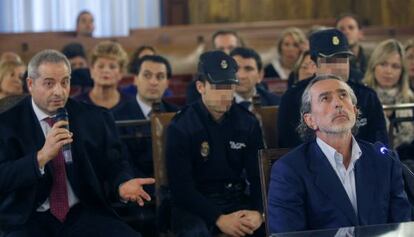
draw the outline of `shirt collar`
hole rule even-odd
[[[316,141],[318,145],[330,163],[333,167],[336,167],[339,162],[343,164],[342,157],[343,156],[339,153],[332,147],[326,143],[321,139],[317,137]],[[352,143],[351,160],[348,169],[353,168],[355,163],[360,157],[362,154],[362,152],[357,142],[353,136],[352,137]]]
[[[36,104],[33,99],[33,97],[31,100],[33,109],[36,116],[39,122],[40,121],[41,121],[45,119],[45,118],[54,117],[52,116],[51,116],[42,111]]]
[[[257,91],[255,87],[252,89],[254,90],[253,95],[252,97],[247,100],[245,99],[237,93],[234,94],[235,101],[236,103],[240,103],[245,101],[252,102],[254,94],[255,96],[257,93]]]
[[[151,112],[152,108],[152,107],[143,102],[140,98],[138,94],[138,92],[136,96],[137,102],[139,105],[144,116],[148,119],[148,114]]]

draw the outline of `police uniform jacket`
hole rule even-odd
[[[249,209],[262,211],[257,153],[263,146],[261,130],[258,122],[252,113],[237,104],[233,104],[220,122],[215,122],[201,100],[200,100],[186,107],[175,116],[170,125],[167,132],[167,142],[166,153],[168,177],[174,205],[201,217],[209,224],[214,224],[217,219],[224,211],[210,199],[205,194],[215,187],[230,186],[234,183],[245,182],[245,176],[249,184]]]

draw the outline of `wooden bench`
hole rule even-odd
[[[269,186],[271,170],[273,163],[289,152],[290,148],[277,148],[275,149],[265,149],[259,150],[258,160],[259,164],[259,168],[262,194],[263,209],[265,214],[265,220],[266,236],[270,235],[267,221],[268,211],[267,204],[268,206],[268,201],[267,197]]]

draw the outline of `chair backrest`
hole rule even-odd
[[[392,119],[388,125],[388,129],[387,127],[389,146],[391,148],[395,148],[394,145],[394,140],[395,136],[394,132],[395,128],[399,123],[408,122],[413,122],[414,120],[414,116],[409,116],[407,117],[396,117]],[[399,110],[412,110],[414,115],[414,103],[402,103],[404,104],[384,105],[383,106],[384,113],[388,112],[386,111],[391,111],[395,112]]]
[[[267,220],[268,213],[267,202],[268,204],[267,197],[268,192],[270,177],[270,175],[272,164],[284,155],[288,153],[290,149],[288,148],[277,148],[275,149],[265,149],[259,150],[259,167],[261,186],[262,196],[263,208],[265,215],[265,220],[266,236],[269,236],[269,230]]]
[[[278,146],[278,138],[277,125],[278,111],[279,107],[277,106],[262,106],[255,104],[254,103],[253,112],[256,116],[256,117],[259,121],[261,127],[265,145],[265,148],[277,148]]]
[[[168,183],[165,160],[165,142],[166,138],[165,136],[167,127],[172,119],[176,113],[174,112],[166,113],[158,112],[154,112],[151,116],[151,127],[152,145],[154,169],[154,176],[156,180],[155,186],[156,194],[160,194],[161,188],[167,186]],[[158,208],[162,202],[161,198],[157,198],[156,204]]]

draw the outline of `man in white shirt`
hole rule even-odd
[[[309,83],[302,96],[301,115],[301,123],[298,128],[303,140],[307,141],[277,161],[272,168],[268,198],[269,226],[271,232],[284,232],[314,229],[337,228],[342,227],[410,221],[410,208],[404,188],[400,163],[393,159],[382,154],[373,144],[360,140],[355,139],[353,135],[356,131],[359,124],[358,119],[357,99],[351,88],[337,76],[329,75],[319,75]]]

